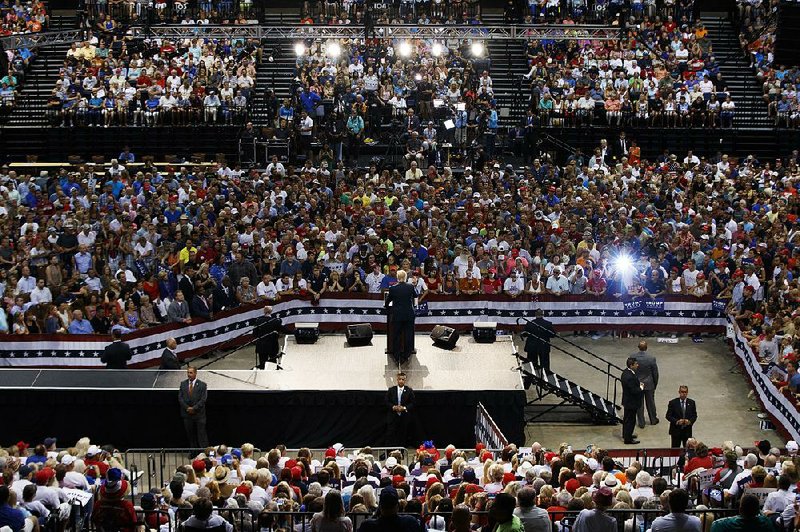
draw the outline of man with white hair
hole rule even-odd
[[[726,498],[737,498],[752,481],[752,468],[756,466],[758,462],[758,458],[754,453],[749,453],[744,459],[743,465],[744,469],[743,471],[736,475],[729,490],[725,490],[725,494]]]
[[[390,327],[392,327],[392,340],[390,350],[392,356],[399,367],[410,358],[414,351],[414,323],[415,319],[414,306],[416,294],[413,286],[407,282],[407,273],[400,269],[397,273],[397,284],[389,287],[385,301],[385,307],[391,307],[390,320]]]
[[[630,492],[631,498],[634,502],[637,498],[642,497],[649,499],[655,496],[652,486],[653,480],[652,476],[647,471],[641,471],[637,473],[635,480],[635,488]]]

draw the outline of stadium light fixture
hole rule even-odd
[[[479,41],[474,41],[471,46],[471,52],[474,57],[483,57],[485,50],[483,43]]]
[[[337,42],[333,42],[328,45],[326,50],[327,54],[330,58],[337,59],[341,53],[341,47]]]
[[[301,42],[297,42],[294,47],[294,50],[297,57],[300,57],[306,54],[306,49],[307,51],[305,44]]]
[[[437,42],[434,42],[431,48],[431,53],[434,57],[438,57],[442,55],[443,51],[443,47],[441,43]]]
[[[402,41],[398,47],[398,52],[401,58],[407,58],[411,56],[412,51],[412,47],[410,41]]]

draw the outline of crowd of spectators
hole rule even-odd
[[[324,161],[332,166],[340,157],[356,163],[362,145],[374,143],[378,138],[402,151],[410,167],[412,158],[419,167],[427,166],[427,161],[445,160],[439,148],[447,143],[456,152],[475,141],[482,141],[490,157],[493,153],[498,125],[498,116],[490,74],[491,62],[483,45],[465,41],[429,42],[424,40],[394,41],[387,39],[372,39],[364,41],[348,40],[322,43],[309,41],[296,62],[296,76],[291,98],[281,104],[269,91],[267,99],[268,116],[274,117],[276,128],[271,135],[281,138],[294,138],[298,153],[315,161]],[[446,120],[452,120],[452,129],[445,128]]]
[[[33,33],[39,32],[47,28],[49,24],[49,17],[45,3],[39,0],[3,0],[0,3],[0,36],[6,36],[18,34]]]
[[[665,18],[647,16],[620,41],[585,41],[575,40],[549,41],[531,40],[526,53],[530,70],[523,77],[523,86],[529,87],[529,107],[533,112],[531,119],[543,126],[579,126],[596,123],[610,126],[732,128],[735,111],[735,104],[716,62],[706,27],[699,21],[693,24],[686,15],[677,21],[670,15]]]
[[[53,437],[31,448],[23,441],[0,451],[0,526],[9,526],[12,531],[31,530],[63,520],[67,489],[94,493],[96,498],[83,513],[101,529],[135,530],[138,524],[152,530],[172,530],[179,526],[247,532],[257,530],[351,531],[402,530],[549,532],[566,529],[576,532],[629,530],[666,531],[790,530],[800,518],[794,496],[800,482],[798,444],[790,440],[783,452],[763,440],[752,450],[729,441],[714,449],[691,438],[676,471],[648,470],[638,460],[625,466],[594,444],[577,453],[567,442],[550,451],[535,442],[529,449],[511,445],[491,452],[481,443],[466,451],[450,445],[440,451],[430,440],[414,451],[407,465],[400,449],[379,457],[369,446],[349,453],[338,442],[319,455],[306,448],[290,454],[282,444],[263,454],[247,443],[238,448],[212,446],[163,476],[172,479],[163,487],[143,492],[135,507],[128,497],[135,479],[114,446],[97,447],[85,437],[73,447],[59,449]],[[696,480],[701,474],[713,481],[699,490]],[[757,498],[754,488],[769,494]]]
[[[657,17],[664,19],[671,16],[676,20],[694,20],[694,0],[634,0],[630,2],[619,0],[507,0],[505,11],[505,20],[509,22],[529,24],[555,23],[562,24],[612,24],[618,26],[625,24],[634,25],[643,21]]]
[[[347,168],[343,162],[286,166],[276,159],[261,173],[219,165],[156,168],[150,161],[136,167],[135,155],[127,150],[103,168],[87,165],[29,176],[4,168],[0,174],[0,288],[5,295],[0,328],[9,333],[43,332],[104,333],[115,327],[127,331],[168,321],[187,322],[236,305],[293,296],[315,301],[326,292],[379,293],[395,282],[395,269],[407,270],[422,299],[433,293],[472,295],[574,294],[615,299],[675,294],[726,299],[747,333],[759,336],[768,325],[779,337],[797,335],[799,230],[797,194],[800,176],[797,153],[773,162],[718,154],[710,158],[668,153],[648,161],[623,133],[609,143],[604,140],[590,157],[577,152],[561,165],[542,158],[521,169],[486,158],[462,173],[410,164],[409,168]],[[629,257],[632,266],[621,268],[619,256]]]
[[[800,101],[797,94],[800,83],[800,72],[796,63],[792,65],[774,65],[775,36],[778,22],[777,11],[778,1],[748,1],[738,3],[739,10],[740,30],[739,38],[741,47],[747,54],[758,81],[762,84],[763,98],[768,106],[768,115],[774,119],[776,127],[797,128],[800,124]]]
[[[453,1],[437,0],[388,0],[384,2],[374,2],[370,0],[304,0],[301,12],[301,23],[306,24],[333,25],[368,25],[372,24],[379,25],[414,24],[426,25],[431,24],[480,24],[481,7],[479,0],[457,0]]]
[[[121,126],[208,125],[244,123],[247,118],[249,101],[253,95],[257,65],[262,50],[257,40],[188,38],[181,40],[130,40],[120,37],[113,31],[98,36],[90,34],[88,40],[74,43],[68,51],[48,103],[47,111],[52,124],[64,126]]]
[[[120,0],[113,1],[100,0],[89,0],[84,3],[82,14],[82,25],[88,28],[99,24],[103,26],[178,24],[187,25],[234,25],[257,24],[260,11],[256,3],[251,0]]]

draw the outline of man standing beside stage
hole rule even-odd
[[[177,341],[173,338],[168,338],[166,341],[166,346],[161,356],[160,370],[176,370],[180,369],[181,364],[177,356]]]
[[[524,329],[523,334],[525,338],[525,345],[524,349],[526,353],[528,361],[539,367],[550,370],[550,340],[556,336],[552,323],[544,318],[544,314],[542,309],[537,309],[534,320],[527,322]]]
[[[127,369],[127,362],[132,359],[132,351],[128,344],[121,341],[122,332],[118,329],[112,330],[112,343],[106,346],[101,357],[101,362],[105,363],[107,369]]]
[[[658,367],[655,357],[647,352],[648,345],[644,340],[639,342],[638,347],[639,351],[630,356],[638,361],[638,368],[636,372],[637,377],[644,386],[644,400],[637,414],[639,427],[644,428],[645,424],[644,415],[645,405],[651,425],[655,425],[659,423],[654,395],[657,387],[659,378]]]
[[[694,400],[688,398],[688,387],[682,384],[679,388],[679,397],[673,399],[669,402],[666,417],[670,424],[669,433],[671,437],[671,447],[676,448],[685,446],[688,439],[692,437],[692,428],[697,419],[697,415],[696,404]]]
[[[187,379],[181,383],[178,397],[185,429],[192,449],[201,449],[208,446],[208,438],[206,432],[206,412],[205,408],[207,396],[207,387],[205,383],[197,378],[197,369],[191,365],[187,370]]]
[[[255,349],[258,361],[258,369],[264,369],[267,361],[276,362],[280,352],[279,339],[279,332],[281,328],[281,322],[279,318],[272,316],[272,306],[265,306],[263,316],[256,323],[253,331],[253,335],[255,339]]]
[[[625,444],[639,444],[633,431],[635,426],[637,413],[642,404],[643,392],[644,386],[639,380],[636,374],[638,367],[638,363],[635,358],[629,357],[626,362],[626,368],[621,375],[621,381],[623,390],[622,405],[624,409],[622,435]]]
[[[390,410],[388,414],[387,427],[387,446],[405,446],[408,441],[408,432],[415,399],[413,390],[406,385],[406,374],[400,371],[396,377],[396,385],[389,388],[387,392],[386,403]]]
[[[398,365],[404,364],[410,357],[414,350],[414,324],[415,318],[414,307],[415,291],[413,286],[407,282],[407,273],[400,269],[397,273],[397,283],[389,288],[385,301],[385,308],[391,305],[391,319],[389,325],[392,329],[392,344],[390,350],[392,356]]]

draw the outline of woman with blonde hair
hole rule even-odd
[[[364,485],[358,490],[358,494],[362,496],[364,505],[367,507],[370,512],[374,512],[378,506],[372,486],[368,485]]]

